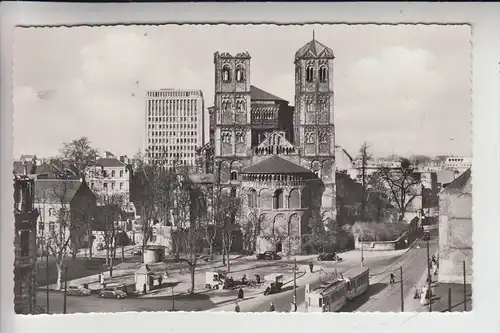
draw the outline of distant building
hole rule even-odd
[[[148,91],[146,97],[146,113],[145,111],[146,127],[145,148],[148,161],[156,161],[160,160],[168,167],[172,167],[175,165],[195,166],[196,155],[195,155],[196,149],[202,146],[206,143],[205,132],[205,115],[203,93],[199,90],[171,89],[161,89],[163,90]]]
[[[466,270],[466,281],[472,282],[472,258],[473,254],[472,241],[473,224],[472,221],[472,193],[471,170],[469,169],[460,176],[445,188],[441,192],[439,196],[440,207],[439,226],[439,282],[448,283],[463,283],[463,263],[465,260]]]
[[[102,205],[111,203],[115,204],[119,204],[123,207],[126,207],[130,200],[130,192],[132,168],[129,163],[127,156],[121,156],[118,158],[106,151],[106,157],[101,157],[96,160],[95,167],[90,168],[87,171],[87,182],[90,188],[97,196],[98,205]],[[113,201],[111,197],[116,197]],[[111,200],[113,202],[107,202]]]
[[[40,309],[36,304],[36,274],[37,250],[36,246],[37,242],[37,231],[36,224],[38,212],[34,205],[35,175],[29,175],[26,168],[24,175],[16,175],[14,178],[14,213],[15,223],[14,246],[15,255],[14,268],[14,308],[16,314],[32,314],[41,313]]]
[[[39,245],[43,250],[47,243],[45,242],[60,242],[60,240],[54,241],[55,237],[60,237],[61,233],[65,239],[70,239],[71,248],[76,250],[88,246],[89,234],[88,236],[89,226],[95,213],[96,205],[96,197],[84,181],[78,180],[42,179],[35,180],[34,205],[39,210],[38,223],[38,233]]]

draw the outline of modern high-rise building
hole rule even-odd
[[[176,165],[195,166],[195,155],[196,149],[204,145],[205,141],[205,115],[203,94],[201,90],[174,89],[162,89],[160,90],[148,91],[146,95],[146,125],[145,150],[147,154],[148,161],[152,162],[157,161],[164,162],[163,166],[170,167]]]

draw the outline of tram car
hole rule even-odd
[[[310,286],[308,283],[305,288],[305,299],[307,312],[336,312],[342,309],[347,303],[349,301],[361,295],[367,291],[369,286],[369,269],[364,267],[358,267],[349,270],[338,277],[324,282],[320,285],[310,290]]]

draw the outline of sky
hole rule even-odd
[[[206,108],[214,104],[214,70],[213,55],[216,51],[234,54],[248,50],[251,56],[251,83],[294,104],[294,55],[297,50],[312,39],[314,29],[315,39],[331,48],[335,54],[334,69],[336,142],[355,157],[363,141],[368,141],[374,156],[423,154],[430,155],[471,155],[471,33],[469,26],[423,25],[306,25],[300,26],[246,25],[165,25],[157,26],[69,27],[47,28],[16,28],[14,54],[14,153],[16,158],[23,154],[35,154],[39,157],[55,156],[64,143],[86,135],[96,149],[131,156],[144,146],[145,91],[166,88],[202,89]]]

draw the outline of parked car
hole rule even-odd
[[[122,299],[128,296],[127,295],[124,291],[123,291],[118,288],[119,287],[113,286],[109,286],[104,288],[99,292],[99,296],[105,298],[111,298]]]
[[[91,293],[89,289],[85,288],[82,286],[69,286],[66,293],[69,296],[89,296]]]
[[[260,260],[278,260],[282,258],[275,252],[273,251],[266,251],[263,253],[257,254],[257,259]]]
[[[318,255],[317,260],[320,261],[336,261],[337,258],[336,253],[322,253]]]

